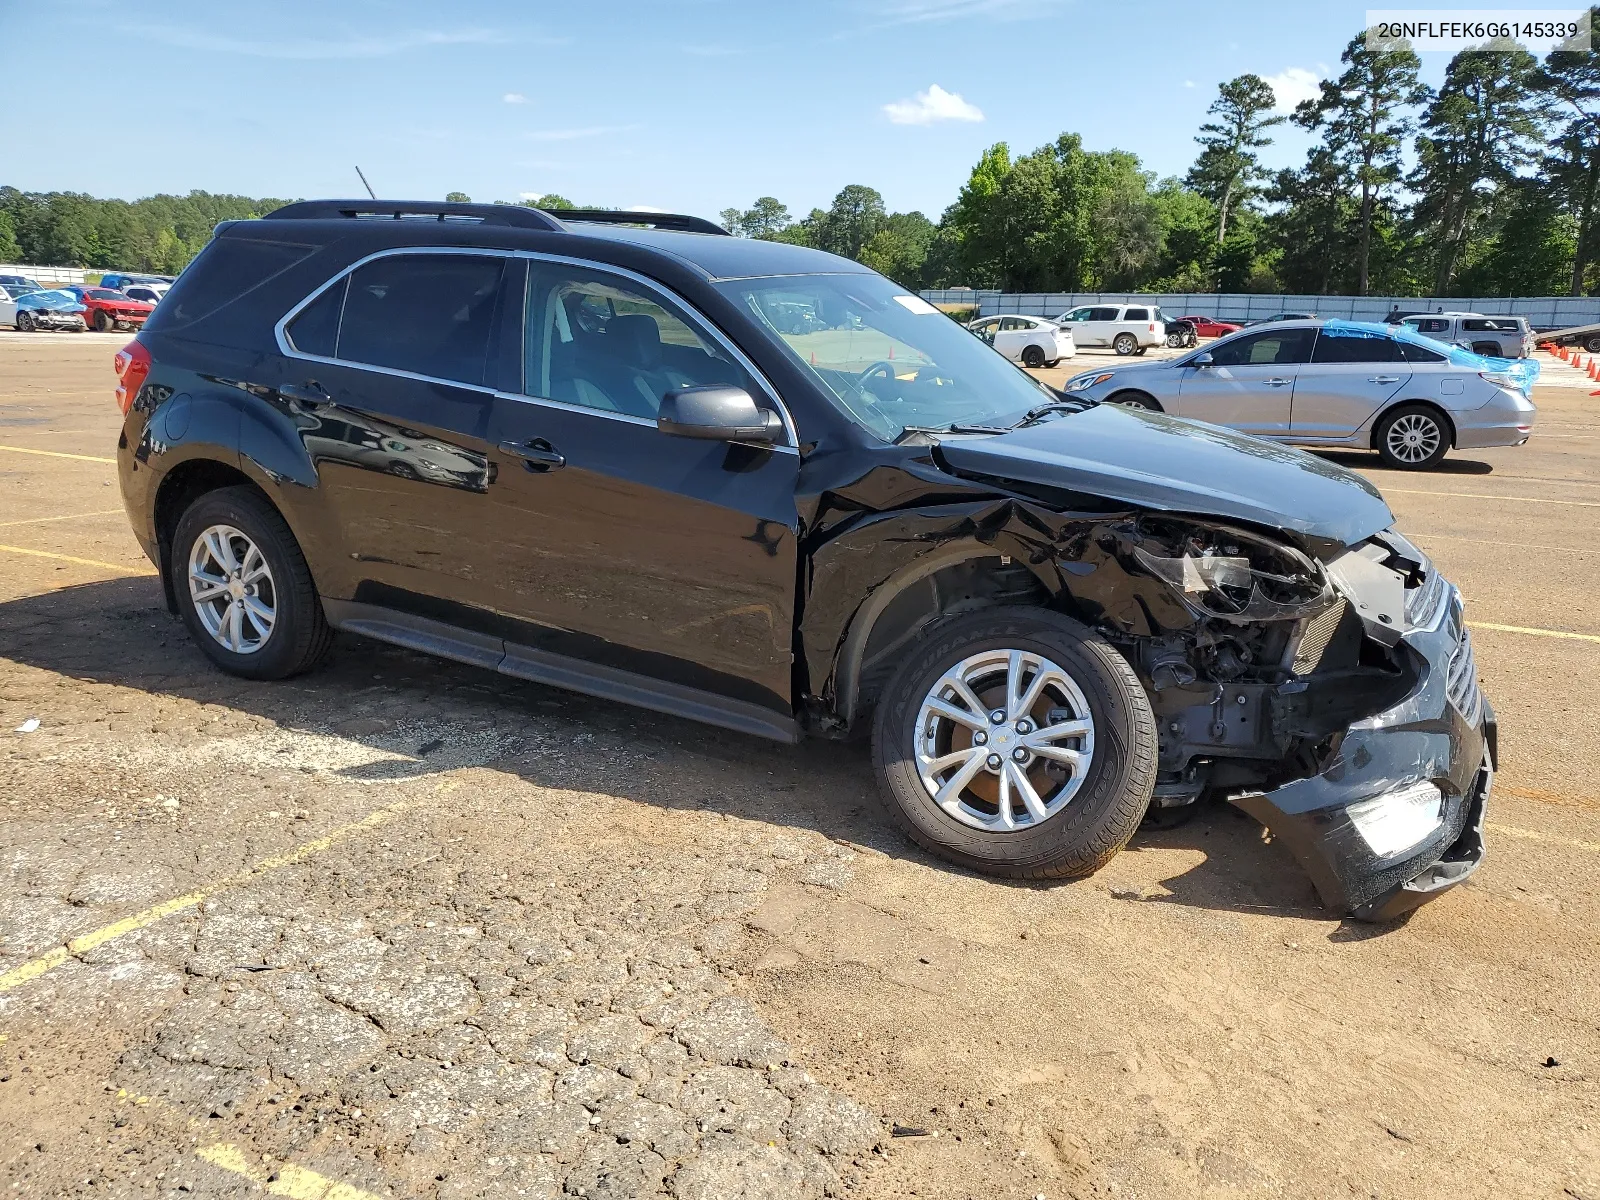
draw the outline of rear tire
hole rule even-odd
[[[223,671],[246,678],[272,680],[287,678],[312,668],[326,655],[333,637],[306,561],[288,525],[274,507],[254,488],[239,486],[204,493],[182,515],[175,530],[170,559],[173,586],[181,616],[202,652]],[[242,569],[255,560],[242,551],[251,546],[265,565],[264,585],[249,597],[271,613],[270,629],[262,636],[259,624],[241,614],[235,650],[227,646],[231,602],[224,592],[209,600],[194,596],[208,589],[203,580],[216,574],[232,580],[224,563],[206,550],[206,537],[216,538],[219,529],[237,535],[230,540],[224,533],[224,557],[243,558]],[[212,625],[221,621],[221,632],[213,632],[202,617],[200,607],[208,608]],[[241,568],[239,581],[249,578]]]
[[[1136,339],[1131,333],[1117,334],[1113,341],[1112,345],[1116,354],[1120,356],[1132,356],[1138,348]]]
[[[1584,341],[1584,347],[1589,353],[1600,354],[1600,335],[1591,335]]]
[[[1028,345],[1023,350],[1021,358],[1024,365],[1030,368],[1037,369],[1044,366],[1045,362],[1044,351],[1036,345]]]
[[[1158,739],[1148,698],[1126,659],[1088,627],[1048,609],[1013,607],[966,614],[932,628],[887,684],[874,717],[873,752],[881,799],[889,813],[913,841],[950,862],[984,873],[1015,879],[1064,878],[1092,873],[1114,856],[1134,834],[1150,802],[1155,779]],[[954,706],[971,715],[974,710],[946,681],[960,676],[981,704],[998,704],[1006,719],[975,728],[939,715]],[[1051,679],[1031,708],[1006,709],[1010,662],[1020,663],[1018,692],[1031,693],[1040,677]],[[1056,752],[1018,760],[1024,736],[1043,741]],[[1022,796],[1017,777],[1027,778],[1033,800],[1005,806],[1005,798]],[[1088,724],[1087,734],[1064,733],[1043,740],[1049,729]],[[983,762],[952,767],[941,760],[983,754]],[[1004,827],[1004,813],[1012,813],[1013,827]],[[1023,725],[1030,713],[1039,725]],[[933,789],[947,793],[943,805]],[[947,789],[965,774],[952,795]]]
[[[1403,470],[1425,470],[1436,466],[1445,456],[1450,448],[1451,434],[1447,421],[1438,410],[1423,404],[1402,404],[1385,414],[1374,429],[1373,444],[1386,466]]]

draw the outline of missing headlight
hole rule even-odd
[[[1304,618],[1322,611],[1337,598],[1320,564],[1292,547],[1249,532],[1225,526],[1202,525],[1163,518],[1145,518],[1139,522],[1133,554],[1138,563],[1156,577],[1167,583],[1187,606],[1202,615],[1240,623]]]

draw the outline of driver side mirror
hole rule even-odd
[[[1197,368],[1211,368],[1214,364],[1214,360],[1210,352],[1205,352],[1200,354],[1190,361],[1190,365]]]
[[[748,392],[742,388],[723,385],[685,387],[667,392],[663,397],[658,413],[657,425],[661,433],[704,440],[774,444],[783,440],[783,423],[777,413],[759,408]]]

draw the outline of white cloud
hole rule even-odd
[[[520,93],[509,92],[503,95],[502,99],[504,103],[518,105],[527,103],[526,96]]]
[[[1264,80],[1273,89],[1276,99],[1276,111],[1290,114],[1301,101],[1316,98],[1320,93],[1320,77],[1313,71],[1299,67],[1290,67],[1276,75],[1263,76]]]
[[[672,211],[654,206],[641,204],[637,205],[626,206],[625,211],[643,213],[667,213]]]
[[[538,142],[552,142],[577,140],[607,135],[613,133],[630,131],[641,127],[635,123],[627,125],[599,126],[528,132],[521,136],[527,140]]]
[[[1190,89],[1197,87],[1193,80],[1183,80],[1183,88]]]
[[[886,104],[883,109],[892,123],[907,125],[926,125],[943,121],[981,122],[985,119],[982,111],[967,101],[958,93],[948,92],[934,83],[925,91],[917,93],[913,98]]]
[[[125,32],[181,48],[212,53],[228,53],[280,60],[325,60],[378,58],[413,50],[437,46],[498,44],[508,41],[506,36],[494,30],[479,28],[452,30],[417,30],[386,35],[276,41],[255,40],[217,35],[186,28],[162,25],[123,26]]]

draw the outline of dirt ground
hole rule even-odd
[[[327,666],[290,684],[254,685],[212,671],[173,618],[128,530],[114,476],[113,337],[3,333],[0,350],[0,1194],[25,1197],[639,1197],[1216,1197],[1600,1197],[1600,1003],[1597,999],[1600,721],[1588,689],[1600,667],[1600,400],[1578,385],[1540,387],[1540,426],[1528,447],[1453,455],[1436,474],[1390,474],[1364,453],[1337,456],[1380,484],[1402,524],[1466,592],[1485,688],[1500,713],[1502,753],[1485,867],[1466,885],[1395,926],[1360,926],[1329,918],[1287,853],[1249,819],[1219,807],[1170,832],[1146,832],[1096,877],[1050,886],[1004,884],[951,869],[908,846],[878,810],[865,751],[821,742],[790,749],[341,637]]]

